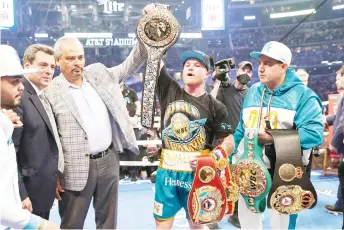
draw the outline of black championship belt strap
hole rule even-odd
[[[302,153],[299,135],[297,130],[266,130],[270,133],[274,140],[274,144],[276,155],[276,160],[272,187],[268,197],[268,207],[273,209],[282,214],[295,214],[305,209],[313,208],[317,202],[317,195],[315,189],[308,176],[305,172],[305,168],[303,164],[301,155]]]

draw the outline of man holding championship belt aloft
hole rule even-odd
[[[205,92],[205,81],[210,75],[210,57],[199,51],[186,51],[181,56],[184,67],[182,76],[184,84],[183,89],[169,75],[165,67],[161,69],[157,82],[157,94],[161,107],[161,124],[163,148],[160,164],[156,176],[156,189],[154,207],[154,214],[157,229],[172,229],[174,217],[179,210],[184,208],[186,212],[186,217],[189,221],[190,229],[201,229],[204,223],[218,221],[212,217],[218,215],[221,210],[219,203],[227,207],[225,213],[233,213],[234,203],[228,202],[231,190],[230,177],[228,169],[228,155],[234,150],[234,142],[231,128],[228,124],[228,114],[225,106]],[[210,164],[205,163],[200,161],[200,156],[211,157]],[[209,186],[203,186],[200,190],[194,189],[198,183],[204,184],[209,182]],[[220,193],[216,186],[222,186],[227,188],[226,193]],[[219,144],[215,149],[213,145],[215,139]],[[220,180],[215,180],[215,174]],[[214,178],[214,184],[210,182]]]

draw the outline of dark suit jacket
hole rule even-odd
[[[52,206],[55,196],[57,179],[58,177],[58,148],[54,137],[52,128],[48,116],[38,95],[28,80],[23,77],[23,84],[25,88],[23,92],[21,104],[16,110],[17,114],[21,117],[23,123],[23,127],[14,130],[13,139],[17,152],[17,158],[19,170],[22,176],[22,180],[20,183],[20,193],[22,201],[29,196],[33,206],[34,213],[48,212]]]
[[[326,118],[326,122],[329,126],[333,125],[333,138],[331,144],[336,148],[339,153],[344,154],[344,142],[343,144],[344,136],[343,130],[344,128],[344,110],[343,101],[344,97],[342,95],[339,100],[336,114],[331,116],[327,116]]]

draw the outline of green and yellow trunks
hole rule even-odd
[[[163,149],[158,170],[157,170],[155,186],[155,197],[153,214],[154,212],[154,218],[161,220],[165,220],[173,218],[180,209],[184,208],[186,214],[186,218],[189,219],[187,204],[189,193],[191,189],[194,177],[194,173],[190,167],[190,160],[202,154],[210,153],[209,149],[197,152],[186,152],[174,151],[166,149]]]

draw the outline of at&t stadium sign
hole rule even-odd
[[[137,41],[136,38],[88,38],[85,43],[85,46],[88,47],[98,47],[111,46],[115,46],[130,47],[135,45]]]

